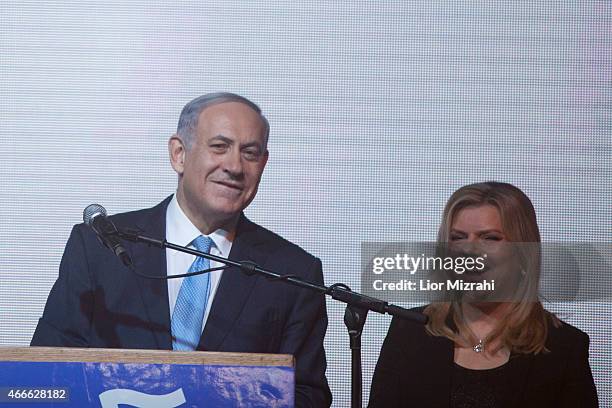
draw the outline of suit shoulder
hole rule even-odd
[[[420,306],[414,307],[409,309],[409,310],[420,313],[423,313],[425,309],[426,309],[428,305],[422,305]]]
[[[422,340],[420,338],[431,337],[425,329],[425,325],[411,320],[404,319],[397,317],[393,317],[389,328],[388,335],[393,338],[402,338],[404,343],[406,338],[409,338],[413,340]],[[426,306],[419,306],[408,309],[411,311],[422,314]]]
[[[574,326],[559,319],[560,324],[556,325],[549,323],[549,336],[551,347],[560,346],[567,346],[577,344],[588,344],[590,340],[588,334]]]
[[[142,209],[110,215],[109,218],[117,227],[136,229],[148,232],[162,228],[165,224],[165,212],[172,195],[160,203],[150,208]],[[91,239],[96,236],[91,228],[84,223],[74,225],[72,232],[72,236],[76,233],[82,235],[86,240]],[[151,226],[152,223],[161,225]]]
[[[150,208],[140,209],[111,215],[109,218],[119,225],[132,225],[141,223],[143,221],[147,221],[156,216],[162,216],[165,220],[166,209],[172,197],[172,195],[160,203]]]
[[[302,261],[309,260],[310,263],[317,258],[296,244],[268,229],[260,225],[248,220],[246,220],[248,224],[247,228],[250,234],[258,237],[257,239],[266,246],[266,250],[271,253],[282,252],[295,258]]]
[[[393,317],[390,328],[396,331],[402,331],[407,330],[412,331],[416,328],[424,332],[423,328],[426,326],[422,324],[415,322],[411,320],[404,319],[397,317]],[[423,314],[424,309],[428,306],[425,305],[409,308],[410,311]]]

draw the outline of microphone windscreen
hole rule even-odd
[[[104,207],[98,204],[90,204],[84,209],[83,214],[83,219],[84,223],[91,226],[92,223],[95,217],[100,216],[106,217],[107,213]]]

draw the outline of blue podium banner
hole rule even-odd
[[[291,367],[169,364],[66,362],[13,362],[0,362],[0,407],[90,407],[117,408],[136,407],[141,408],[212,407],[294,407],[294,371]]]

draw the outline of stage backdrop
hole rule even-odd
[[[4,1],[0,11],[0,278],[0,345],[27,345],[57,272],[65,241],[73,224],[80,222],[82,209],[93,201],[103,205],[112,213],[152,206],[174,191],[177,179],[170,167],[166,147],[184,103],[201,94],[221,90],[238,92],[260,104],[271,123],[270,158],[258,195],[246,215],[322,258],[326,283],[344,282],[360,290],[360,246],[363,241],[434,241],[443,206],[450,193],[463,184],[487,180],[509,181],[523,189],[534,201],[544,240],[567,242],[611,242],[612,198],[611,86],[612,76],[612,6],[606,1],[531,1],[502,3],[494,1],[310,1],[304,2],[150,1],[18,1]],[[591,336],[591,361],[603,407],[612,405],[611,307],[606,301],[546,305]],[[335,407],[347,407],[350,399],[350,356],[341,303],[328,301],[330,324],[325,343]],[[370,314],[364,336],[364,382],[366,398],[374,368],[390,319]]]

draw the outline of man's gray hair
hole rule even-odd
[[[268,138],[270,129],[269,122],[263,114],[258,105],[246,98],[239,95],[227,92],[217,92],[203,95],[196,98],[186,104],[181,112],[177,128],[177,134],[185,145],[187,149],[191,148],[194,142],[199,116],[204,109],[210,106],[226,102],[236,102],[245,104],[259,114],[265,126],[264,147],[267,147]]]

